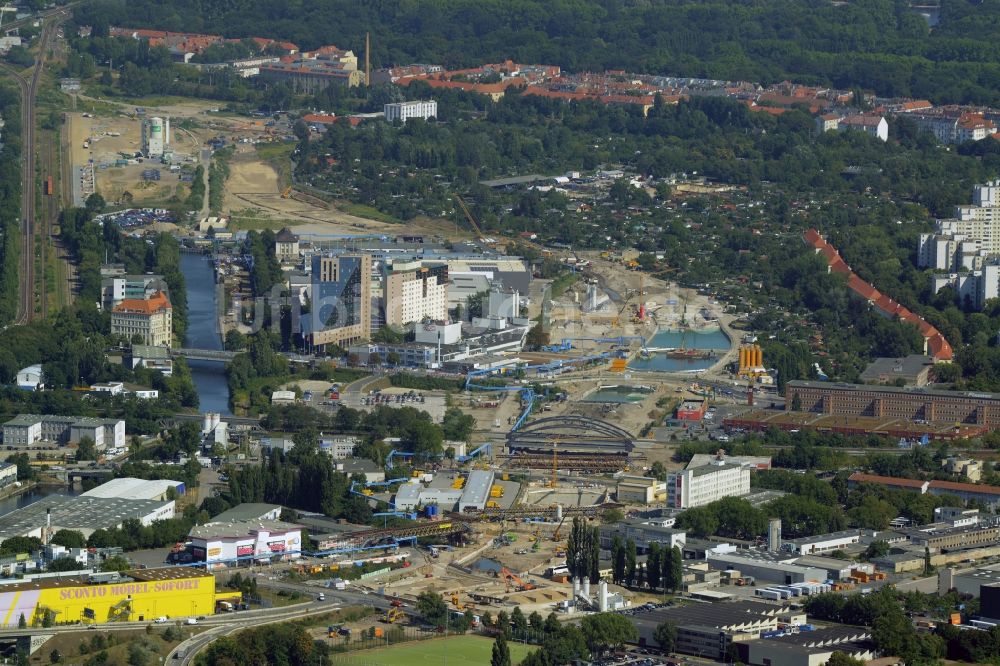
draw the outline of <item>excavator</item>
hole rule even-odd
[[[280,196],[285,199],[289,198],[290,195],[293,187],[289,186],[282,191]]]
[[[500,575],[504,578],[507,594],[511,591],[512,586],[516,588],[517,591],[526,591],[535,589],[535,585],[524,581],[514,573],[505,567],[501,567]]]

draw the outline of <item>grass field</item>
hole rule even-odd
[[[445,663],[445,656],[449,666],[481,666],[490,663],[494,641],[484,637],[468,636],[460,636],[451,638],[404,642],[387,648],[375,650],[366,650],[350,654],[331,654],[331,663],[340,666],[437,666]],[[522,660],[533,647],[516,643],[508,642],[511,654],[511,660],[514,665]]]

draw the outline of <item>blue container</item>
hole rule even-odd
[[[430,518],[434,518],[438,516],[439,508],[437,505],[429,505],[425,507],[425,513],[426,517]]]

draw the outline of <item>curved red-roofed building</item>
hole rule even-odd
[[[953,360],[953,349],[943,335],[931,324],[857,276],[839,254],[835,247],[827,242],[817,230],[810,229],[803,233],[803,240],[817,252],[822,254],[828,263],[828,270],[835,273],[846,274],[848,278],[847,285],[850,290],[888,317],[897,317],[901,320],[916,326],[925,340],[925,353],[931,356],[937,362],[948,362]]]

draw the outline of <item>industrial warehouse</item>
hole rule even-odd
[[[47,619],[60,623],[101,623],[121,621],[148,621],[159,617],[172,618],[213,614],[219,601],[240,601],[240,593],[216,593],[214,575],[203,571],[187,568],[170,568],[127,571],[120,574],[92,574],[88,577],[64,579],[41,579],[28,582],[16,582],[0,585],[0,609],[3,613],[5,627],[17,627],[23,617],[27,624],[37,626]]]

